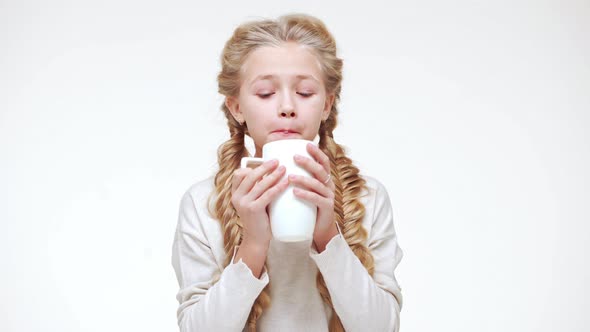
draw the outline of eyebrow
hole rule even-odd
[[[268,75],[259,75],[250,81],[249,85],[251,85],[255,82],[259,80],[265,80],[269,79],[272,80],[276,78],[276,76],[271,74],[266,74]],[[310,79],[317,82],[318,83],[320,83],[316,78],[310,75],[296,75],[295,78],[299,80]]]

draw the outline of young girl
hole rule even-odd
[[[226,97],[222,109],[227,119],[230,138],[218,148],[219,169],[215,176],[191,185],[182,198],[173,247],[172,262],[179,284],[177,317],[180,331],[398,331],[403,296],[393,273],[403,254],[397,242],[389,196],[383,185],[374,178],[362,176],[333,136],[337,121],[342,75],[342,60],[337,57],[335,41],[321,21],[308,15],[288,15],[277,19],[252,22],[240,25],[223,49],[221,71],[218,76],[219,92]],[[290,185],[294,186],[296,196],[317,206],[317,218],[312,241],[285,243],[272,240],[267,205]],[[240,158],[251,155],[245,145],[245,135],[251,136],[255,146],[255,156],[260,158],[263,145],[274,140],[299,138],[314,141],[319,134],[319,147],[309,143],[307,150],[313,158],[295,157],[295,162],[313,175],[307,178],[286,176],[284,167],[270,160],[253,169],[240,169]]]

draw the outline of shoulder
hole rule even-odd
[[[221,225],[215,217],[210,213],[214,213],[215,196],[214,175],[190,184],[185,190],[182,196],[180,204],[180,210],[177,227],[177,231],[185,236],[184,240],[189,239],[195,243],[199,243],[209,248],[219,264],[225,259],[225,255],[222,230]]]
[[[202,179],[189,185],[184,191],[182,195],[180,205],[181,205],[181,209],[185,211],[192,210],[199,216],[208,215],[208,209],[207,204],[211,203],[209,199],[214,190],[214,176],[212,176]]]
[[[376,178],[372,176],[361,174],[361,176],[365,181],[368,188],[376,190],[378,188],[382,188],[384,187],[381,181]]]
[[[376,231],[379,232],[383,231],[383,227],[388,228],[388,224],[392,222],[392,207],[389,195],[385,185],[381,181],[374,177],[365,175],[360,175],[366,181],[366,192],[361,197],[366,213],[363,223],[370,236]]]
[[[188,196],[192,197],[192,199],[198,201],[208,197],[214,189],[214,175],[211,176],[193,183],[185,189],[183,196],[185,197]]]
[[[385,197],[388,199],[388,195],[387,190],[385,186],[381,181],[374,177],[366,175],[361,174],[361,178],[365,180],[366,189],[367,191],[364,195],[368,201],[374,202],[375,200],[382,199]]]

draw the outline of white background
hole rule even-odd
[[[386,187],[391,197],[399,242],[405,255],[396,273],[404,295],[401,331],[587,331],[590,325],[589,302],[590,202],[590,3],[586,1],[467,1],[362,2],[354,5],[344,2],[213,1],[201,4],[194,1],[0,1],[0,331],[176,331],[177,282],[169,259],[181,195],[193,183],[214,173],[217,146],[228,137],[216,84],[221,48],[237,25],[246,20],[300,11],[322,18],[334,35],[345,63],[340,120],[335,136],[364,173],[378,178]]]

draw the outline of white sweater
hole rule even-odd
[[[346,331],[398,331],[402,301],[401,290],[393,273],[403,256],[394,228],[392,209],[387,191],[382,184],[372,177],[363,176],[370,191],[360,199],[366,210],[362,224],[369,234],[366,243],[374,258],[375,274],[371,277],[341,235],[336,235],[327,245],[325,250],[318,254],[310,242],[284,243],[272,240],[269,249],[265,268],[259,280],[254,276],[248,266],[241,260],[234,262],[235,250],[231,262],[227,267],[223,266],[226,256],[223,247],[223,236],[220,223],[208,213],[206,205],[208,195],[214,188],[213,177],[193,184],[181,198],[178,222],[172,250],[172,263],[180,288],[176,296],[179,303],[177,314],[180,331],[244,331],[251,308],[255,300],[269,281],[271,302],[257,322],[257,331],[326,331],[333,310],[322,301],[316,285],[316,276],[318,269],[322,273],[336,311]]]

